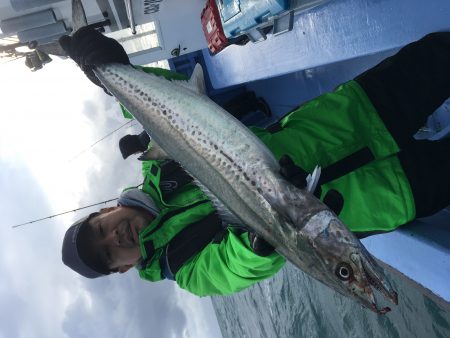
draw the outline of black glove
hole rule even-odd
[[[337,215],[339,215],[343,208],[344,204],[344,200],[342,194],[340,194],[337,190],[331,189],[326,193],[322,202],[326,205]]]
[[[260,256],[264,257],[269,255],[273,253],[274,251],[274,247],[272,246],[261,237],[256,234],[256,233],[252,232],[248,232],[249,242],[250,240],[250,246],[254,253],[255,253]]]
[[[309,174],[301,168],[295,164],[289,155],[284,155],[279,159],[280,169],[280,174],[287,180],[291,183],[298,188],[303,189],[305,188],[307,184],[306,179]]]
[[[280,168],[280,173],[284,178],[297,187],[303,189],[306,187],[306,178],[309,174],[301,168],[295,164],[291,158],[287,155],[283,155],[279,160]],[[324,197],[323,202],[338,216],[342,210],[344,202],[343,196],[337,191],[332,189],[328,191]],[[315,196],[319,198],[321,194],[321,189],[319,185],[313,193]],[[320,185],[320,179],[319,182]]]
[[[59,40],[60,45],[67,53],[80,67],[86,75],[93,83],[102,88],[109,95],[111,95],[97,78],[92,70],[94,66],[109,63],[113,63],[130,64],[128,56],[123,47],[115,40],[102,35],[101,33],[90,27],[86,26],[78,30],[72,37],[66,36],[62,36]]]
[[[141,134],[137,135],[127,135],[123,137],[119,140],[119,148],[122,155],[125,160],[129,156],[138,152],[143,152],[147,150],[149,142],[150,142],[150,138],[144,130]]]

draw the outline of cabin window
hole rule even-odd
[[[146,53],[153,50],[161,50],[161,45],[160,40],[158,34],[157,25],[154,21],[140,25],[136,25],[136,34],[132,34],[130,29],[128,28],[112,32],[107,34],[110,37],[115,39],[121,43],[128,55],[133,56],[140,54],[145,52]]]

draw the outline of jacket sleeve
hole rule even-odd
[[[211,243],[204,249],[181,267],[176,276],[176,281],[180,287],[198,296],[223,295],[237,292],[273,275],[280,270],[286,260],[276,252],[268,256],[262,257],[257,255],[250,249],[247,231],[239,235],[228,229],[225,238],[219,243]]]
[[[152,74],[154,74],[158,76],[162,76],[169,80],[188,80],[188,78],[183,74],[178,73],[162,68],[136,66],[135,64],[134,68],[140,69],[147,73]],[[127,110],[127,109],[120,104],[121,110],[124,117],[129,119],[133,119],[133,117]]]

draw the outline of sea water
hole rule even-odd
[[[385,272],[398,294],[399,306],[388,304],[380,294],[376,295],[380,306],[390,306],[393,310],[385,315],[378,315],[360,305],[357,301],[344,297],[287,263],[285,267],[275,276],[234,295],[211,297],[223,336],[232,338],[257,337],[362,337],[391,337],[446,338],[450,337],[450,304],[429,296],[422,290],[410,284],[397,274]]]

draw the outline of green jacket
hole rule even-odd
[[[212,241],[198,253],[185,262],[175,275],[175,279],[180,287],[200,296],[223,294],[229,294],[243,289],[276,273],[283,265],[285,260],[276,253],[263,257],[256,255],[249,246],[248,234],[239,232],[229,227],[222,239],[217,243]],[[158,188],[160,176],[160,161],[147,161],[142,163],[145,178],[142,190],[150,195],[161,210],[160,215],[139,234],[141,254],[146,263],[139,268],[140,278],[151,281],[157,281],[163,279],[160,263],[160,259],[167,245],[177,234],[188,226],[200,220],[214,212],[214,208],[208,198],[192,183],[188,183],[179,188],[170,199],[165,200]],[[148,246],[153,251],[149,257]]]
[[[316,164],[324,168],[365,147],[369,148],[374,156],[375,160],[353,171],[322,186],[322,199],[329,189],[335,189],[343,195],[344,205],[339,217],[353,232],[390,231],[414,219],[415,209],[413,197],[410,186],[397,156],[399,149],[395,141],[387,130],[375,109],[362,89],[355,81],[350,81],[338,87],[333,93],[325,94],[304,104],[281,120],[281,130],[273,133],[257,128],[253,128],[254,132],[268,147],[278,159],[285,154],[289,154],[296,164],[308,172],[312,172]]]

